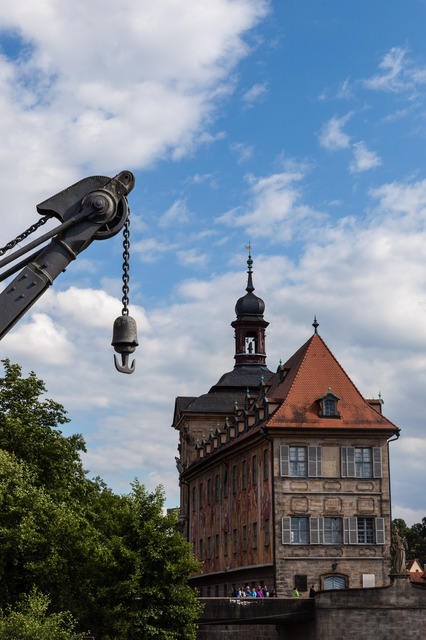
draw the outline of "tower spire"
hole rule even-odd
[[[235,309],[237,319],[230,324],[235,328],[236,351],[235,356],[235,365],[265,365],[266,361],[265,342],[265,329],[269,324],[264,319],[263,314],[265,307],[264,301],[253,293],[254,289],[253,282],[253,261],[251,255],[251,248],[250,243],[246,248],[249,252],[247,263],[248,268],[247,272],[248,276],[246,291],[247,293],[237,301]]]
[[[248,269],[247,274],[248,272],[248,280],[246,290],[248,292],[253,292],[254,290],[253,282],[252,277],[252,271],[253,261],[251,255],[251,250],[252,248],[249,241],[249,245],[245,247],[249,252],[247,261]]]

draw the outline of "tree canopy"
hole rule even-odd
[[[187,584],[187,575],[199,569],[189,545],[176,530],[176,514],[164,515],[164,494],[161,487],[151,493],[136,480],[127,496],[114,494],[101,479],[88,479],[79,454],[86,449],[81,435],[65,437],[58,427],[69,421],[63,406],[51,400],[41,399],[46,390],[44,384],[33,372],[25,379],[19,366],[3,359],[4,375],[0,380],[0,605],[3,615],[0,619],[0,640],[13,637],[2,632],[9,626],[22,624],[29,618],[46,617],[46,630],[40,632],[40,640],[48,640],[49,627],[60,629],[51,639],[65,638],[74,624],[78,632],[89,630],[99,640],[129,640],[138,639],[191,640],[195,638],[195,621],[199,613],[199,606],[193,591]]]

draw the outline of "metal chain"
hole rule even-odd
[[[122,299],[123,307],[122,312],[122,316],[128,316],[129,314],[128,308],[129,300],[128,293],[129,295],[129,262],[130,254],[129,250],[130,246],[130,220],[129,216],[128,216],[124,226],[123,233],[124,238],[123,245],[123,260],[124,258],[123,267],[123,273],[122,277],[123,283],[122,289],[123,295]],[[130,209],[129,214],[130,216]]]
[[[27,238],[31,234],[47,222],[52,216],[46,215],[41,218],[38,222],[32,225],[25,231],[19,235],[13,240],[11,241],[2,248],[0,248],[0,257],[4,255],[18,244]]]

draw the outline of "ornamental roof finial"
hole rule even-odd
[[[316,315],[314,317],[314,322],[312,323],[312,327],[313,325],[315,331],[315,335],[318,335],[318,330],[319,323],[317,322]]]

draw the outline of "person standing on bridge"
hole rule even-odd
[[[295,587],[293,591],[292,596],[294,598],[299,598],[300,596],[300,595],[298,591],[297,587]]]

